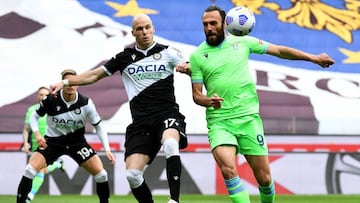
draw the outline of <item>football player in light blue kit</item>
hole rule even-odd
[[[293,60],[303,60],[310,61],[325,68],[335,63],[327,54],[314,55],[292,48],[276,45],[248,36],[239,37],[231,36],[225,38],[225,31],[224,26],[225,12],[217,6],[210,6],[204,12],[202,18],[203,27],[206,38],[190,56],[190,63],[193,98],[196,104],[206,107],[206,115],[208,131],[208,136],[213,156],[222,173],[231,200],[235,203],[250,203],[249,195],[243,183],[239,177],[236,165],[236,154],[243,154],[251,167],[259,185],[260,199],[262,203],[273,203],[275,199],[275,191],[274,182],[271,176],[268,155],[267,143],[264,135],[262,121],[259,115],[259,102],[255,84],[249,69],[248,58],[251,53],[262,54],[269,54],[281,58]],[[203,85],[206,89],[206,95],[203,94]]]

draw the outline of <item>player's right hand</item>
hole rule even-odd
[[[221,108],[221,103],[224,99],[219,97],[216,93],[209,99],[211,99],[210,103],[211,107],[212,105],[214,109],[218,109]]]

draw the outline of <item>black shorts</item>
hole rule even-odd
[[[40,153],[45,157],[47,165],[51,164],[61,156],[63,155],[67,155],[69,156],[80,165],[96,154],[96,152],[87,142],[84,135],[75,134],[71,135],[56,137],[51,137],[45,136],[48,147],[44,149],[37,148],[36,151]]]
[[[188,144],[187,137],[185,131],[186,127],[185,118],[181,113],[177,112],[173,112],[173,113],[158,117],[159,118],[144,119],[141,121],[134,122],[128,126],[126,130],[125,151],[125,159],[130,155],[134,153],[139,153],[148,155],[151,158],[148,164],[152,164],[151,163],[159,151],[161,147],[161,140],[163,132],[167,129],[172,128],[178,130],[180,137],[179,144],[179,148],[182,149],[186,148]]]

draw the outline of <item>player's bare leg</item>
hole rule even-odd
[[[268,156],[254,156],[246,155],[245,157],[253,171],[255,177],[259,185],[260,198],[262,202],[269,202],[273,203],[275,200],[275,186],[271,176],[269,160],[268,161]]]
[[[236,165],[236,150],[235,146],[223,145],[225,146],[219,146],[213,149],[212,153],[214,157],[216,162],[220,169],[224,178],[226,188],[227,188],[230,198],[233,203],[250,203],[249,194],[239,176]]]

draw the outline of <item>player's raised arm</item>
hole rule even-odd
[[[50,93],[54,95],[56,95],[57,92],[65,86],[79,86],[86,85],[94,83],[99,80],[107,76],[107,75],[103,69],[102,67],[98,67],[98,68],[90,70],[87,71],[83,73],[70,78],[71,79],[65,79],[59,82],[50,85]]]
[[[305,52],[294,48],[283,46],[276,45],[269,43],[269,45],[268,49],[266,53],[280,58],[292,60],[299,60],[310,61],[314,63],[319,65],[324,68],[327,68],[334,64],[335,62],[330,56],[325,53],[320,54],[316,55]]]

